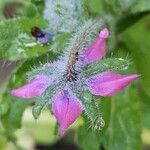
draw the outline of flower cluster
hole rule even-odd
[[[60,126],[59,131],[62,136],[68,127],[79,117],[84,109],[84,104],[80,98],[80,95],[85,91],[87,91],[94,95],[101,96],[112,96],[116,94],[122,90],[126,87],[133,81],[138,78],[139,78],[139,74],[122,75],[112,71],[106,71],[87,77],[84,73],[84,69],[91,63],[96,62],[100,60],[105,56],[106,52],[106,43],[109,36],[109,31],[107,28],[103,28],[99,34],[95,42],[93,42],[90,46],[85,49],[80,50],[78,45],[76,45],[70,54],[66,53],[68,60],[67,58],[64,66],[63,56],[57,61],[53,63],[47,63],[42,66],[48,69],[46,73],[41,73],[37,75],[26,84],[23,86],[16,89],[11,90],[11,95],[25,99],[29,99],[39,97],[47,91],[47,89],[51,89],[55,88],[55,91],[53,92],[53,96],[51,96],[52,101],[51,102],[51,109],[58,122]]]

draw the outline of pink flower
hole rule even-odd
[[[103,72],[92,76],[87,79],[87,78],[83,76],[81,68],[77,70],[79,68],[75,68],[75,65],[67,66],[69,67],[62,71],[61,60],[59,63],[49,64],[42,67],[48,67],[47,69],[54,67],[53,72],[48,76],[51,76],[53,80],[49,79],[49,77],[45,75],[40,75],[29,82],[25,85],[17,89],[12,90],[11,93],[12,95],[23,98],[31,98],[39,96],[49,87],[53,85],[57,88],[52,99],[52,111],[58,122],[60,126],[59,133],[63,135],[67,128],[79,117],[83,110],[84,106],[78,97],[78,95],[85,91],[82,89],[88,89],[93,95],[104,96],[112,96],[116,94],[122,90],[139,77],[140,76],[136,74],[128,75],[121,75],[114,72],[110,71]],[[106,52],[106,42],[109,35],[109,32],[107,28],[104,28],[100,33],[95,42],[85,50],[80,52],[77,60],[82,64],[86,65],[92,62],[98,61],[104,57]],[[86,86],[86,88],[83,87]]]
[[[87,80],[87,83],[89,87],[90,92],[94,95],[105,96],[112,96],[116,94],[122,90],[127,86],[133,81],[138,78],[139,78],[140,75],[135,74],[129,75],[122,75],[109,71],[105,72],[104,72],[91,77]]]
[[[80,100],[77,99],[73,94],[68,92],[69,91],[65,91],[61,92],[58,92],[54,97],[52,105],[52,111],[54,114],[57,120],[60,125],[60,131],[61,135],[64,134],[65,130],[79,117],[82,111],[82,106]]]
[[[11,92],[10,93],[15,96],[18,97],[28,99],[36,97],[41,95],[46,89],[49,85],[50,85],[51,81],[48,77],[44,76],[40,75],[42,76],[39,76],[31,80],[30,82],[19,88],[11,90]]]
[[[106,42],[109,35],[109,32],[107,28],[104,28],[100,33],[98,38],[97,36],[96,42],[93,43],[88,49],[84,50],[81,54],[83,55],[83,59],[84,63],[88,63],[86,64],[102,59],[103,56],[104,58],[106,51],[105,52],[106,46]]]

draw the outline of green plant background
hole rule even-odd
[[[150,145],[150,2],[147,0],[131,0],[130,6],[128,0],[85,0],[85,6],[89,16],[95,18],[104,18],[106,25],[110,28],[112,33],[108,43],[108,55],[118,56],[125,58],[128,56],[132,59],[132,65],[130,68],[129,73],[136,72],[142,75],[141,76],[140,80],[119,94],[111,98],[105,98],[102,101],[101,106],[106,126],[100,133],[94,133],[88,130],[88,125],[84,124],[84,120],[80,117],[77,121],[71,128],[77,132],[74,142],[78,144],[81,149],[86,150],[97,150],[101,149],[112,150],[134,150],[140,150],[146,145]],[[18,150],[21,147],[26,147],[26,142],[30,141],[28,145],[32,147],[35,143],[48,144],[52,144],[61,138],[55,134],[56,120],[51,116],[49,111],[45,110],[41,113],[39,119],[35,121],[32,115],[31,102],[25,102],[10,96],[7,92],[12,88],[22,85],[25,81],[25,73],[31,70],[32,67],[38,66],[40,61],[44,63],[47,59],[52,60],[60,53],[70,35],[64,32],[48,45],[44,46],[36,44],[29,31],[32,26],[39,26],[43,28],[47,27],[47,22],[41,18],[43,6],[43,1],[29,0],[25,2],[20,0],[20,2],[25,3],[26,7],[18,11],[21,17],[17,19],[6,20],[3,15],[3,8],[6,3],[15,0],[4,0],[0,2],[0,59],[3,61],[16,61],[20,64],[12,71],[7,80],[1,89],[0,118],[0,150],[13,148],[12,143],[16,144]],[[27,44],[34,44],[33,48],[22,44],[17,44],[18,40]],[[56,47],[57,50],[55,56],[51,51],[51,47]],[[24,36],[18,37],[20,33],[24,33]],[[4,72],[2,68],[0,68],[0,72]],[[22,51],[18,51],[21,47]]]

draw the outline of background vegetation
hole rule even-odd
[[[105,122],[105,126],[101,132],[92,133],[92,131],[88,130],[88,125],[80,118],[72,128],[77,133],[74,139],[72,132],[65,137],[67,140],[71,138],[82,150],[97,150],[101,149],[112,150],[139,150],[146,146],[150,145],[150,66],[150,2],[146,0],[86,0],[84,2],[85,11],[82,15],[86,17],[98,18],[102,18],[105,25],[110,29],[111,33],[108,43],[108,56],[121,57],[131,59],[132,64],[130,67],[129,73],[135,72],[141,74],[142,76],[140,80],[116,96],[110,98],[106,98],[102,101],[101,106]],[[47,21],[43,18],[44,0],[29,0],[25,1],[21,0],[4,0],[0,2],[0,59],[4,64],[9,61],[10,64],[15,62],[17,64],[15,69],[11,73],[1,88],[0,105],[0,150],[13,148],[16,149],[33,149],[34,145],[52,145],[61,138],[55,134],[55,120],[47,110],[43,110],[38,120],[33,120],[31,107],[33,102],[22,101],[9,95],[9,89],[22,85],[25,81],[25,74],[33,68],[48,60],[52,60],[58,56],[72,33],[62,33],[47,45],[39,45],[31,35],[30,31],[33,26],[37,26],[49,30]],[[2,74],[4,68],[0,67],[0,74]],[[15,12],[12,8],[11,7],[15,8]]]

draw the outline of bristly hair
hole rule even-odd
[[[85,100],[81,102],[83,102],[84,113],[87,117],[89,125],[89,128],[93,129],[91,130],[93,131],[97,131],[95,130],[100,131],[105,125],[105,121],[103,119],[103,113],[101,107],[101,101],[100,99],[94,100],[93,100],[89,102],[84,99]]]
[[[64,74],[64,70],[65,72],[68,68],[69,67],[75,70],[80,71],[83,65],[81,64],[79,64],[78,58],[78,54],[83,50],[89,47],[90,44],[95,40],[98,35],[99,32],[103,25],[101,20],[93,20],[89,19],[89,20],[84,21],[84,23],[80,25],[78,29],[73,33],[72,37],[68,42],[66,45],[66,47],[63,51],[63,53],[59,58],[57,62],[57,65],[53,67],[52,66],[42,65],[39,67],[32,70],[33,71],[27,74],[27,78],[30,79],[37,75],[42,74],[43,74],[47,75],[52,73],[57,72],[56,75]],[[52,64],[52,62],[47,62],[47,64]],[[69,71],[71,71],[70,69]]]
[[[79,53],[83,50],[84,50],[89,47],[89,46],[96,38],[99,32],[103,25],[101,20],[93,20],[89,19],[89,20],[84,21],[84,23],[82,23],[72,36],[72,37],[67,44],[65,50],[64,48],[63,54],[60,58],[61,64],[61,68],[63,63],[63,69],[68,67],[68,65],[71,65],[75,60],[78,54]]]

